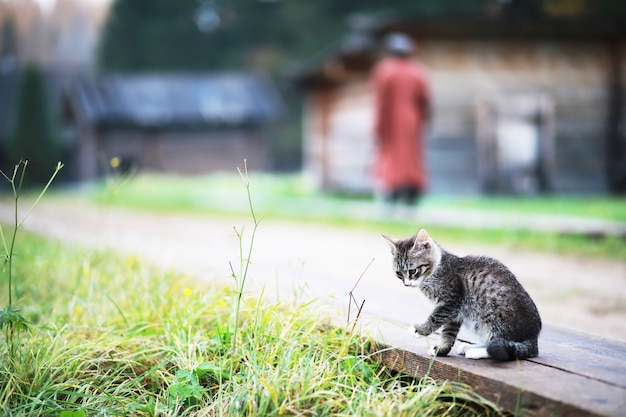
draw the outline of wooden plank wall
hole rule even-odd
[[[460,140],[473,140],[476,128],[473,112],[476,99],[489,96],[500,97],[529,93],[540,93],[552,99],[555,107],[555,159],[553,176],[555,190],[559,192],[587,191],[606,192],[605,140],[607,135],[609,62],[609,48],[602,43],[582,42],[471,41],[428,41],[421,44],[419,56],[430,71],[437,114],[443,116],[435,119],[433,138],[456,138]]]
[[[269,154],[267,140],[262,131],[193,132],[140,132],[119,130],[101,136],[98,153],[102,163],[115,156],[132,159],[140,170],[155,172],[165,172],[181,174],[201,174],[211,172],[227,172],[236,173],[237,167],[241,167],[246,158],[249,170],[264,170],[269,168]]]

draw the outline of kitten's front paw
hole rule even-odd
[[[439,357],[447,356],[450,350],[450,347],[434,346],[430,348],[429,347],[428,354],[429,356],[434,357],[438,356]]]
[[[483,359],[490,358],[490,356],[488,352],[486,347],[472,347],[468,349],[467,349],[465,353],[465,357],[469,359]]]
[[[417,338],[419,338],[419,333],[418,333],[415,325],[412,325],[408,327],[407,332],[410,336]]]
[[[428,336],[430,333],[421,325],[415,324],[411,326],[410,325],[409,332],[412,334],[418,335],[423,336]]]

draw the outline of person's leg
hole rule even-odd
[[[404,189],[404,198],[407,204],[412,206],[417,205],[421,196],[421,190],[418,188],[414,186],[406,186]]]
[[[387,201],[394,204],[398,202],[398,201],[402,199],[404,193],[404,189],[401,187],[400,187],[389,190],[387,196]]]

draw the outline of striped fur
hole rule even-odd
[[[510,270],[500,262],[492,258],[479,256],[458,257],[444,250],[423,229],[416,235],[407,239],[396,240],[386,237],[392,251],[394,272],[405,286],[418,288],[436,305],[425,323],[412,325],[410,331],[422,336],[429,335],[442,327],[441,343],[433,352],[439,356],[446,356],[452,349],[461,325],[468,327],[476,333],[484,344],[482,350],[469,348],[466,352],[466,357],[476,358],[489,357],[499,361],[523,359],[538,356],[537,339],[541,329],[541,320],[535,304]]]

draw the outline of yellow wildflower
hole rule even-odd
[[[82,276],[88,279],[91,277],[91,269],[89,263],[86,261],[84,261],[82,267]]]
[[[136,255],[132,254],[126,258],[126,266],[128,269],[132,269],[136,266],[138,265],[138,260]]]

